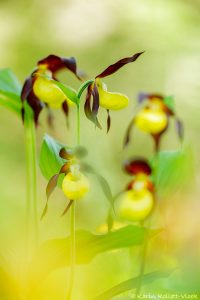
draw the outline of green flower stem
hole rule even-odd
[[[136,289],[136,300],[137,300],[140,293],[142,287],[142,283],[145,270],[146,260],[147,251],[149,239],[150,231],[150,225],[151,223],[150,218],[149,218],[146,229],[147,229],[147,231],[145,237],[144,242],[142,246],[141,253],[141,263],[139,272],[137,288]],[[143,225],[142,223],[141,226]]]
[[[80,106],[81,105],[77,104],[77,145],[81,144],[80,143]]]
[[[73,290],[75,273],[76,255],[76,245],[75,226],[75,200],[72,204],[70,211],[70,273],[68,289],[66,300],[71,300],[72,298],[72,294]]]
[[[26,212],[27,239],[29,253],[31,249],[30,240],[32,240],[34,247],[37,245],[38,239],[38,229],[37,206],[37,197],[36,192],[37,194],[36,183],[36,143],[35,130],[35,126],[32,114],[26,111],[25,116],[24,124],[25,128],[25,141],[26,155],[26,159],[27,189]],[[33,238],[30,237],[33,236]]]
[[[70,211],[70,272],[68,290],[66,300],[71,300],[72,298],[73,289],[74,283],[75,274],[76,256],[76,243],[75,224],[75,200],[72,204]],[[80,143],[80,106],[78,102],[77,107],[77,145],[81,144]]]
[[[80,87],[77,93],[77,96],[80,101],[80,99],[82,94],[87,87],[95,81],[93,80],[88,80],[84,82]]]

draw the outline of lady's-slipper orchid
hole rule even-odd
[[[127,96],[123,94],[114,92],[109,92],[105,83],[101,81],[101,79],[108,76],[113,74],[126,64],[136,61],[137,59],[143,52],[139,52],[141,53],[137,53],[130,57],[124,58],[111,65],[103,71],[103,72],[96,76],[94,82],[89,85],[87,91],[86,100],[84,108],[85,108],[85,113],[88,119],[92,121],[97,127],[102,128],[97,118],[99,107],[105,108],[108,114],[107,121],[107,133],[110,128],[111,121],[109,113],[110,110],[120,110],[128,106],[129,100]],[[90,99],[93,97],[93,100]]]
[[[164,97],[160,95],[152,94],[140,94],[138,100],[139,104],[144,103],[144,104],[135,116],[128,127],[125,138],[125,147],[129,143],[131,131],[134,124],[142,131],[151,134],[154,140],[155,144],[155,151],[159,151],[160,139],[163,133],[168,129],[170,116],[175,118],[178,135],[182,142],[183,136],[183,125],[181,121],[177,117],[174,110],[172,103],[172,97]]]
[[[47,211],[48,207],[48,201],[50,196],[54,190],[58,183],[59,176],[64,173],[64,178],[63,178],[61,187],[64,194],[69,200],[69,202],[63,214],[63,215],[68,211],[70,207],[73,203],[73,201],[81,199],[87,194],[90,188],[89,182],[86,176],[82,172],[81,168],[81,164],[78,158],[86,155],[84,148],[80,147],[76,149],[68,149],[62,148],[59,153],[59,155],[62,159],[66,161],[62,166],[59,172],[51,177],[47,185],[46,190],[47,201],[44,209],[41,218],[43,218]]]
[[[147,161],[140,159],[135,160],[130,160],[124,163],[124,167],[125,171],[129,174],[133,176],[133,180],[127,186],[125,191],[121,194],[120,201],[118,208],[118,213],[121,218],[130,221],[142,221],[146,219],[150,214],[154,206],[155,199],[154,198],[154,185],[150,178],[152,170]]]
[[[71,172],[67,173],[64,178],[62,184],[62,188],[63,192],[67,198],[73,200],[77,200],[82,199],[89,190],[89,183],[88,178],[79,171],[77,172]]]
[[[22,90],[21,94],[22,104],[22,118],[24,118],[24,109],[23,105],[25,100],[26,100],[33,110],[35,123],[37,126],[39,115],[43,107],[47,106],[49,108],[62,108],[66,116],[68,116],[68,106],[74,103],[68,98],[67,98],[60,88],[52,81],[52,79],[58,81],[56,78],[56,73],[61,69],[65,68],[72,72],[80,80],[79,72],[77,69],[76,60],[72,57],[68,58],[64,58],[53,55],[50,55],[45,58],[37,62],[37,67],[25,81]]]

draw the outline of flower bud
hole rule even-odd
[[[63,192],[68,199],[73,200],[77,200],[83,198],[85,195],[89,190],[89,182],[88,180],[82,173],[74,174],[71,172],[69,172],[64,178],[62,184],[62,188]]]

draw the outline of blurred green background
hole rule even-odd
[[[199,174],[200,88],[200,0],[165,0],[93,0],[51,1],[0,0],[0,68],[10,67],[22,83],[27,75],[29,75],[38,60],[50,54],[65,56],[73,56],[77,58],[79,68],[85,71],[92,78],[110,64],[121,58],[145,50],[144,54],[134,63],[123,68],[116,74],[105,80],[110,91],[126,93],[130,99],[130,106],[123,111],[111,113],[112,125],[110,133],[106,136],[106,112],[101,110],[100,119],[104,127],[102,131],[95,129],[82,113],[81,122],[81,141],[89,150],[89,160],[108,180],[114,193],[122,189],[129,179],[122,171],[121,162],[129,156],[140,155],[151,157],[153,149],[153,143],[150,137],[135,130],[132,144],[122,153],[122,142],[125,130],[133,115],[138,92],[160,93],[174,96],[176,101],[176,111],[185,124],[185,144],[189,145],[196,164],[191,163],[191,182],[185,186],[180,186],[169,198],[165,198],[160,206],[163,215],[157,219],[155,226],[166,226],[168,238],[169,248],[162,251],[163,243],[157,240],[154,245],[156,254],[161,253],[159,258],[154,254],[152,261],[155,265],[168,264],[175,261],[186,267],[190,266],[195,275],[194,266],[199,264],[199,210]],[[25,168],[24,135],[22,123],[12,112],[0,107],[0,220],[1,254],[7,265],[16,273],[24,253],[23,246],[26,187]],[[130,277],[134,273],[126,250],[112,255],[107,254],[94,260],[89,267],[79,267],[78,273],[82,281],[77,299],[87,299],[87,293],[97,293],[114,284]],[[106,200],[96,182],[92,179],[92,188],[89,196],[78,205],[77,212],[78,220],[76,225],[80,228],[86,228],[94,232],[101,224],[105,223],[108,207]],[[68,229],[68,217],[59,218],[65,206],[65,199],[60,191],[56,191],[52,197],[48,216],[40,223],[41,241],[53,237],[64,237]],[[70,130],[66,129],[65,118],[61,112],[55,110],[55,128],[52,132],[46,124],[47,112],[43,111],[40,120],[40,125],[37,130],[37,147],[39,151],[43,134],[47,132],[68,145],[74,145],[76,140],[75,112],[71,109],[70,114]],[[172,121],[170,129],[162,141],[162,149],[179,149],[179,145]],[[44,207],[46,182],[42,177],[38,168],[38,187],[39,215]],[[56,276],[52,279],[52,290],[49,295],[40,299],[57,299],[52,293],[59,290],[62,298],[66,277],[62,275],[62,280],[55,280]],[[70,74],[63,70],[59,78],[76,89],[80,83]]]

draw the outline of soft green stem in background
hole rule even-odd
[[[71,207],[70,212],[70,247],[70,273],[68,289],[66,300],[70,300],[72,299],[72,295],[74,283],[75,272],[76,254],[76,244],[75,227],[75,200]]]
[[[30,251],[31,243],[31,239],[35,248],[37,244],[38,240],[38,229],[37,206],[37,197],[36,192],[37,194],[36,183],[36,147],[35,126],[33,116],[26,112],[25,115],[24,125],[25,127],[25,138],[26,156],[26,160],[27,188],[26,211],[27,238],[28,250]]]
[[[143,246],[142,244],[141,255],[141,263],[139,272],[137,288],[136,289],[136,300],[138,299],[138,294],[139,296],[142,287],[142,283],[145,270],[146,261],[147,249],[149,240],[150,226],[150,218],[148,221],[147,228],[146,226],[147,231],[145,236]]]
[[[66,300],[70,300],[72,299],[72,295],[74,283],[75,274],[76,254],[76,244],[75,225],[75,200],[71,207],[70,212],[70,272],[68,289],[67,296]],[[77,107],[77,145],[81,144],[80,143],[80,107],[78,102]]]

